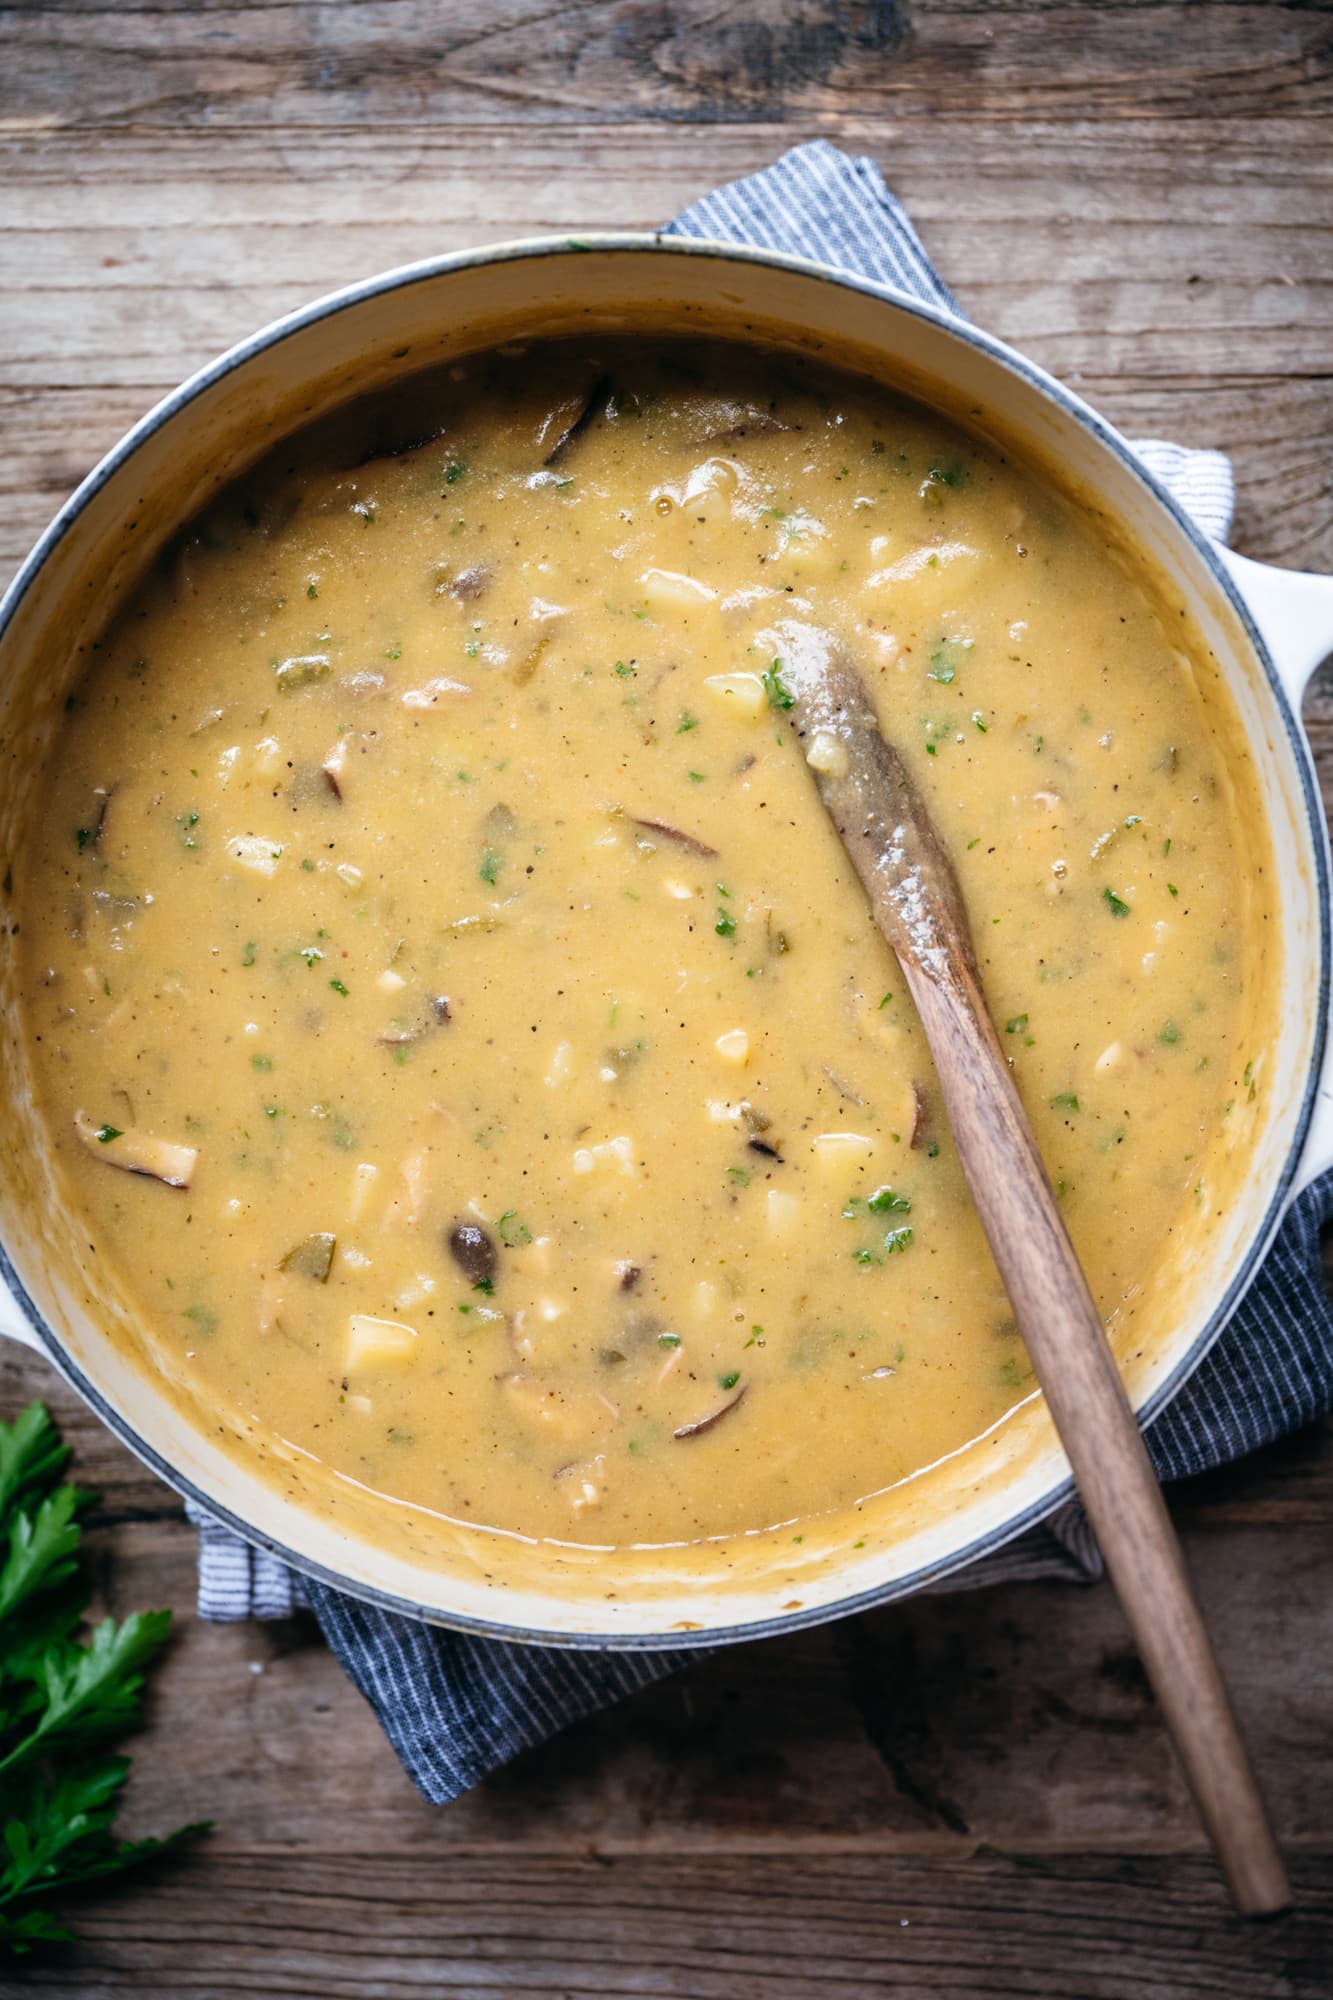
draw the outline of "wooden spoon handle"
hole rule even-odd
[[[959,1158],[1029,1353],[1121,1602],[1238,1909],[1249,1916],[1277,1913],[1291,1902],[1288,1882],[1187,1575],[1181,1551],[1101,1321],[1053,1195],[1025,1113],[987,1019],[984,1029],[961,993],[939,986],[909,963],[903,968],[930,1042]]]
[[[930,1044],[958,1154],[1001,1277],[1110,1572],[1237,1905],[1245,1914],[1272,1914],[1290,1903],[1289,1885],[1186,1573],[1183,1558],[1101,1320],[1064,1224],[985,1003],[964,904],[949,856],[923,798],[894,746],[885,740],[864,682],[824,635],[790,620],[779,629],[791,722],[805,748],[824,804],[867,893],[876,922],[900,962]]]

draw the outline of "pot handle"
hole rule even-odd
[[[1232,578],[1266,646],[1298,720],[1304,691],[1314,672],[1333,651],[1333,578],[1261,564],[1219,545],[1218,554]],[[1292,1198],[1333,1165],[1333,1024],[1330,1020],[1322,1068],[1306,1142],[1292,1182]]]

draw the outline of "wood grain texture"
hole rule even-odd
[[[1327,1854],[1302,1858],[1296,1876],[1302,1908],[1270,1928],[1229,1918],[1209,1869],[1198,1861],[1064,1857],[1050,1861],[998,1855],[925,1863],[852,1855],[824,1858],[734,1856],[723,1859],[470,1856],[441,1870],[428,1855],[292,1856],[277,1874],[268,1858],[196,1855],[164,1870],[150,1909],[107,1898],[84,1906],[88,1946],[62,1965],[30,1974],[24,1990],[63,1990],[85,2000],[152,1992],[190,2000],[252,1995],[271,2000],[363,2000],[363,1996],[449,1995],[611,2000],[939,2000],[961,1994],[993,2000],[1176,2000],[1179,1995],[1243,1995],[1245,2000],[1328,2000],[1324,1943],[1333,1909],[1333,1877]],[[244,1943],[229,1915],[245,1911]]]
[[[447,0],[35,0],[0,10],[0,570],[16,562],[64,495],[156,396],[277,311],[396,262],[506,235],[655,224],[698,194],[819,133],[879,160],[968,309],[1075,384],[1127,432],[1224,446],[1238,466],[1238,546],[1267,559],[1333,570],[1333,401],[1329,388],[1332,13],[1323,5],[1012,0]],[[84,1911],[91,1943],[40,1976],[78,1996],[366,1995],[423,1992],[715,1996],[1044,1995],[1079,2000],[1300,2000],[1329,1990],[1333,1837],[1333,1433],[1326,1427],[1175,1491],[1172,1507],[1294,1870],[1301,1909],[1261,1930],[1231,1921],[1109,1591],[1037,1586],[917,1602],[793,1640],[729,1652],[576,1729],[441,1813],[420,1802],[306,1618],[279,1627],[203,1628],[192,1619],[193,1544],[178,1501],[113,1443],[33,1357],[0,1356],[0,1408],[46,1393],[103,1499],[91,1545],[108,1602],[173,1604],[182,1613],[133,1778],[130,1830],[211,1814],[220,1830],[198,1854]],[[1327,791],[1333,791],[1333,669],[1306,702]]]
[[[289,0],[167,6],[110,0],[30,0],[0,11],[11,79],[5,110],[14,129],[41,130],[91,123],[222,129],[283,123],[372,130],[385,123],[424,125],[503,115],[569,126],[593,119],[719,122],[816,120],[836,130],[848,116],[924,120],[950,115],[1007,125],[1050,116],[1111,122],[1130,114],[1207,126],[1220,112],[1265,122],[1291,108],[1312,116],[1330,103],[1328,26],[1319,9],[1298,3],[1191,6],[1184,0],[1146,0],[1131,8],[1055,0],[993,6],[959,0],[624,0],[494,0],[485,9],[412,0],[344,0],[314,8]]]

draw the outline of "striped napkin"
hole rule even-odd
[[[456,1633],[375,1608],[291,1571],[273,1555],[247,1545],[191,1504],[200,1533],[199,1612],[207,1619],[278,1618],[308,1605],[337,1657],[375,1711],[410,1776],[430,1801],[444,1802],[567,1725],[674,1670],[698,1652],[592,1652],[522,1646]],[[1234,1459],[1322,1415],[1333,1403],[1333,1320],[1320,1275],[1319,1228],[1333,1210],[1332,1174],[1298,1197],[1257,1281],[1212,1352],[1147,1435],[1151,1456],[1162,1479],[1181,1478]],[[932,266],[912,224],[869,158],[850,158],[823,140],[790,151],[770,168],[709,194],[671,222],[663,234],[728,241],[811,257],[879,281],[959,316],[962,311]],[[1101,1556],[1076,1502],[937,1588],[953,1591],[1031,1577],[1092,1580],[1101,1574]],[[1235,499],[1231,469],[1225,456],[1150,439],[1135,446],[1144,461],[1211,537],[1226,540]]]

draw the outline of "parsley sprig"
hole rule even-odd
[[[106,1753],[104,1746],[138,1724],[146,1668],[165,1642],[171,1613],[152,1612],[101,1621],[85,1639],[78,1635],[91,1592],[79,1569],[80,1514],[92,1496],[62,1478],[70,1454],[45,1408],[35,1401],[11,1423],[0,1423],[0,1839],[0,1948],[21,1955],[38,1943],[68,1941],[72,1936],[50,1905],[72,1887],[129,1869],[204,1828],[187,1825],[165,1839],[117,1840],[112,1830],[130,1759]]]

